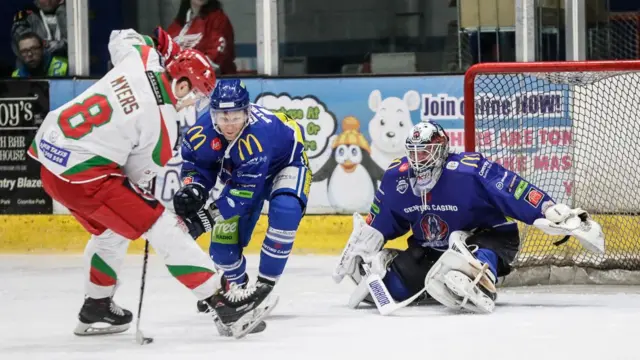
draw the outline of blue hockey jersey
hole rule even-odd
[[[531,224],[537,219],[543,216],[543,210],[555,203],[551,197],[516,174],[495,163],[484,158],[480,153],[449,154],[443,173],[434,187],[426,196],[425,206],[419,195],[414,194],[412,183],[413,173],[406,157],[394,160],[386,171],[376,194],[367,219],[368,223],[383,234],[385,241],[402,236],[412,229],[414,240],[426,247],[447,248],[450,233],[457,230],[472,231],[478,229],[500,228],[511,230],[517,228],[517,224],[506,217],[512,218]]]
[[[192,183],[198,183],[204,186],[207,191],[212,189],[221,171],[222,160],[224,156],[224,152],[228,145],[228,141],[220,134],[215,129],[208,111],[201,114],[194,125],[184,132],[181,149],[181,154],[183,161],[181,172],[181,178],[184,184]]]
[[[214,186],[217,174],[225,186],[215,204],[225,219],[237,216],[242,216],[252,212],[254,206],[267,198],[275,175],[287,166],[298,166],[308,168],[308,160],[304,148],[304,132],[301,126],[294,120],[282,113],[274,113],[256,104],[252,104],[249,123],[241,132],[236,140],[229,143],[215,129],[210,116],[206,112],[186,134],[182,149],[182,156],[185,161],[182,171],[182,177],[203,184],[208,191]],[[197,145],[211,142],[211,146]]]

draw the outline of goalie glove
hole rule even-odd
[[[541,218],[534,221],[533,225],[539,228],[549,235],[567,235],[576,237],[587,250],[597,253],[604,253],[605,249],[605,239],[600,225],[592,219],[587,212],[579,208],[573,209],[564,204],[556,204],[551,206],[544,212],[545,218]]]
[[[376,229],[367,224],[360,214],[354,212],[353,217],[353,230],[346,244],[339,261],[333,273],[333,278],[336,283],[340,283],[345,275],[350,275],[356,272],[359,258],[368,263],[384,245],[384,239],[382,234]]]
[[[165,30],[160,27],[156,27],[153,32],[153,38],[156,44],[156,48],[161,55],[164,59],[166,65],[168,65],[173,59],[182,49],[172,38]]]

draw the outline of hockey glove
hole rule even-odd
[[[191,236],[195,241],[202,234],[211,231],[214,226],[216,222],[222,220],[220,213],[218,209],[214,207],[214,204],[211,204],[210,208],[206,208],[202,209],[192,216],[183,218]]]
[[[198,212],[203,208],[206,202],[208,194],[204,186],[197,183],[191,183],[186,185],[177,191],[173,198],[173,204],[175,213],[184,219],[196,217]]]
[[[172,38],[167,32],[160,27],[157,27],[153,32],[153,37],[156,43],[156,48],[165,60],[165,65],[168,65],[173,59],[181,50],[181,48]]]

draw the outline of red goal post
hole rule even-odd
[[[559,202],[586,210],[602,225],[606,238],[606,251],[604,255],[589,253],[575,239],[558,246],[552,244],[560,238],[546,235],[532,226],[521,224],[521,248],[513,264],[515,271],[505,279],[504,285],[551,284],[569,283],[584,284],[640,284],[640,168],[640,61],[587,61],[583,62],[484,63],[469,67],[464,78],[464,109],[465,151],[476,151],[518,173],[528,181],[546,191]]]

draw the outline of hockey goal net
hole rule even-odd
[[[534,227],[521,224],[521,248],[513,264],[515,271],[505,279],[503,285],[557,284],[563,283],[586,284],[640,284],[640,138],[640,61],[606,61],[600,62],[489,63],[472,66],[465,75],[465,151],[476,151],[512,170],[551,195],[558,202],[586,210],[602,225],[606,240],[606,254],[600,255],[588,252],[573,238],[561,245],[554,245],[561,237],[546,235]]]

